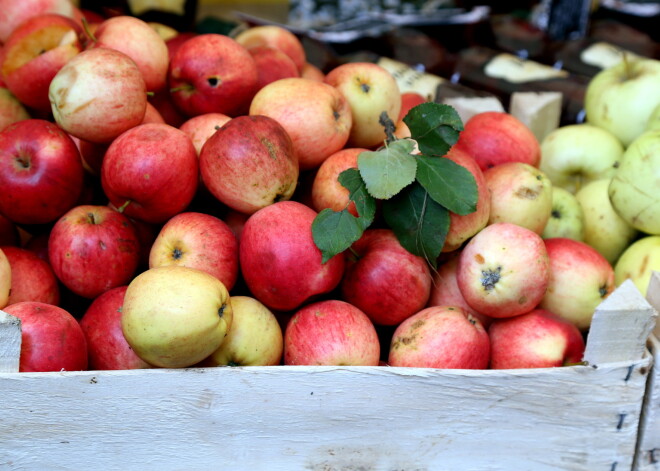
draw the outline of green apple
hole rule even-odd
[[[623,154],[624,148],[620,141],[610,132],[589,124],[576,124],[559,127],[546,136],[541,143],[541,159],[539,167],[550,179],[554,186],[564,188],[574,194],[582,185],[594,180],[611,177],[614,173],[617,165]]]
[[[624,58],[619,64],[603,70],[594,76],[587,85],[584,101],[587,122],[607,130],[616,136],[626,147],[645,130],[651,114],[660,103],[660,60],[644,58],[628,59]]]
[[[160,367],[176,368],[194,365],[210,355],[219,348],[231,326],[233,314],[229,294],[223,283],[213,276],[200,270],[176,265],[148,269],[133,279],[129,284],[125,295],[121,320],[122,330],[127,341],[136,354],[149,364]]]
[[[0,248],[0,309],[6,306],[8,302],[11,286],[11,267],[9,261],[4,253]]]
[[[263,366],[280,365],[283,352],[283,333],[277,318],[267,307],[254,298],[246,296],[234,296],[230,298],[233,314],[232,324],[226,338],[217,350],[203,362],[201,366]]]
[[[627,279],[631,279],[642,294],[646,296],[649,283],[653,271],[660,271],[660,236],[645,236],[631,244],[621,255],[614,268],[615,276],[615,284],[618,286]]]
[[[619,215],[629,224],[640,231],[653,235],[660,235],[660,129],[645,132],[632,142],[625,152],[621,162],[612,179],[609,186],[609,195],[612,205]]]
[[[647,125],[646,130],[647,131],[660,129],[660,104],[659,104],[650,115]]]
[[[611,263],[615,263],[620,255],[638,235],[638,231],[619,216],[612,206],[608,194],[608,189],[611,179],[607,178],[590,182],[579,190],[575,195],[583,210],[585,227],[583,241],[597,250]]]
[[[582,208],[575,195],[564,188],[553,186],[552,191],[552,205],[550,217],[541,235],[545,239],[556,237],[563,237],[581,241],[584,237],[584,214]]]

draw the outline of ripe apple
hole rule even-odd
[[[204,145],[199,156],[200,173],[205,186],[218,200],[233,209],[249,214],[273,203],[291,199],[296,187],[299,173],[298,163],[292,140],[284,128],[275,120],[267,116],[240,116],[230,120],[213,134]]]
[[[540,235],[543,231],[551,215],[552,207],[552,184],[545,174],[537,168],[523,162],[506,162],[487,169],[484,173],[485,182],[491,197],[490,214],[488,223],[505,222],[516,224],[526,228]]]
[[[450,225],[442,251],[449,252],[456,250],[467,240],[477,233],[487,225],[489,219],[491,208],[491,198],[484,175],[477,163],[469,154],[453,146],[448,152],[445,157],[468,170],[474,177],[478,193],[476,211],[465,215],[460,215],[450,212]]]
[[[187,120],[179,126],[179,129],[185,133],[190,137],[198,156],[203,146],[206,142],[218,129],[228,122],[231,118],[225,114],[219,113],[206,113],[191,118]]]
[[[617,286],[621,285],[626,279],[631,279],[642,294],[646,296],[651,276],[653,271],[660,271],[660,236],[644,236],[629,245],[620,256],[614,266],[615,284]]]
[[[328,84],[302,78],[289,78],[275,81],[259,90],[252,100],[249,115],[264,115],[274,119],[282,125],[293,141],[301,171],[318,168],[327,157],[343,148],[347,142],[352,124],[351,110],[347,100],[337,89]]]
[[[238,243],[235,235],[228,225],[220,219],[212,215],[198,212],[182,212],[169,219],[162,227],[151,247],[149,258],[149,268],[174,265],[196,268],[212,275],[220,280],[229,291],[233,288],[238,275]]]
[[[380,357],[380,345],[378,335],[374,326],[365,313],[349,303],[339,300],[326,300],[310,304],[298,310],[288,322],[284,335],[284,364],[289,365],[365,366],[378,366]]]
[[[355,203],[349,200],[349,190],[339,183],[338,178],[340,173],[350,168],[358,168],[357,160],[360,153],[370,150],[365,148],[344,148],[332,154],[322,162],[314,176],[311,191],[311,202],[314,209],[319,212],[326,208],[332,209],[334,211],[341,211],[346,208],[355,216],[358,216]]]
[[[205,113],[218,112],[233,117],[245,111],[257,90],[258,74],[256,63],[247,49],[228,36],[213,33],[197,35],[185,41],[170,59],[168,77],[172,98],[177,107],[186,115],[190,117]]]
[[[45,224],[55,220],[75,205],[82,191],[84,172],[79,151],[71,138],[56,125],[45,120],[28,119],[14,123],[0,132],[0,208],[0,212],[14,222],[21,224]]]
[[[652,112],[660,103],[660,88],[658,84],[660,77],[660,60],[647,58],[625,59],[616,65],[601,71],[591,79],[587,86],[584,101],[587,122],[607,130],[617,137],[626,148],[639,136],[644,132]]]
[[[160,113],[156,107],[147,101],[145,110],[145,114],[141,123],[141,124],[156,123],[162,124],[166,124],[164,117]]]
[[[400,112],[398,117],[397,122],[402,120],[406,116],[410,110],[416,106],[424,103],[428,101],[423,95],[417,92],[411,91],[401,92],[401,105]]]
[[[233,312],[233,320],[227,336],[218,349],[202,362],[200,366],[271,366],[280,364],[283,356],[283,332],[275,315],[265,306],[257,300],[248,296],[232,296],[230,299]]]
[[[198,33],[191,31],[184,31],[171,38],[165,39],[166,45],[168,49],[170,59],[173,57],[183,43],[192,38],[198,35]]]
[[[41,258],[33,252],[25,248],[9,246],[2,246],[1,248],[11,267],[11,289],[7,305],[25,301],[32,301],[58,305],[60,298],[60,294],[58,281],[49,263]]]
[[[491,344],[491,369],[538,368],[558,367],[581,362],[585,347],[584,340],[581,333],[576,326],[549,311],[541,309],[535,309],[528,313],[508,319],[497,319],[490,326],[488,332]]]
[[[615,173],[611,180],[608,191],[613,208],[625,221],[637,230],[653,235],[660,235],[660,198],[658,198],[658,188],[660,188],[660,129],[648,131],[643,133],[628,146]]]
[[[124,370],[150,368],[150,365],[138,357],[128,344],[121,329],[121,319],[125,293],[128,286],[120,286],[105,292],[94,299],[85,312],[80,320],[80,325],[87,341],[89,366],[89,370]]]
[[[8,304],[12,282],[12,278],[11,267],[10,263],[3,250],[0,248],[0,309],[4,308]]]
[[[98,25],[91,39],[91,43],[87,49],[101,47],[113,49],[122,52],[131,58],[136,64],[141,73],[148,91],[158,91],[164,88],[167,82],[167,76],[169,61],[169,53],[165,42],[158,33],[144,21],[133,16],[121,15],[108,18]]]
[[[74,18],[76,8],[70,0],[34,0],[30,1],[0,0],[0,43],[5,43],[14,29],[19,25],[30,18],[38,15],[50,13],[59,14],[70,18]]]
[[[578,190],[575,196],[583,211],[584,217],[584,236],[582,240],[602,254],[613,265],[623,251],[637,238],[639,232],[621,217],[613,208],[608,194],[611,178],[606,178],[589,182]]]
[[[50,304],[35,302],[20,302],[4,308],[5,312],[21,320],[22,339],[19,372],[51,372],[88,370],[88,358],[86,340],[78,322],[70,313],[61,307]]]
[[[298,37],[288,30],[278,25],[259,25],[250,27],[238,34],[235,38],[237,42],[246,48],[250,49],[255,47],[266,46],[277,48],[289,56],[296,66],[300,73],[306,64],[306,54],[302,44]]]
[[[72,135],[69,135],[76,145],[78,149],[84,170],[90,174],[96,176],[100,175],[103,158],[108,147],[108,144],[100,144],[80,139]]]
[[[190,138],[182,131],[166,124],[154,124],[139,125],[125,132],[111,143],[104,157],[101,172],[101,181],[103,189],[111,203],[130,217],[151,223],[163,223],[188,207],[196,193],[199,180],[199,167],[197,154]]]
[[[595,309],[615,288],[613,267],[597,250],[582,242],[564,238],[554,238],[544,240],[551,267],[550,280],[545,294],[538,307],[548,310],[572,323],[583,332],[589,328]]]
[[[651,114],[648,121],[645,131],[657,130],[660,129],[660,104],[658,104]]]
[[[128,343],[138,356],[151,365],[159,367],[178,368],[194,365],[210,355],[220,347],[232,324],[232,307],[227,289],[217,278],[200,270],[181,266],[165,266],[149,269],[135,277],[130,283],[125,294],[121,320],[122,331]]]
[[[459,252],[456,252],[448,259],[439,264],[437,270],[433,272],[431,290],[428,302],[426,307],[439,306],[453,306],[461,308],[464,312],[479,320],[485,329],[487,329],[493,318],[476,311],[466,302],[461,292],[457,282],[458,256]]]
[[[544,239],[556,237],[565,237],[577,240],[584,240],[585,230],[585,214],[582,206],[575,195],[564,188],[552,185],[552,207],[549,219],[541,235]]]
[[[464,369],[486,369],[489,363],[490,349],[490,341],[487,333],[480,321],[459,307],[453,306],[432,306],[424,309],[405,320],[396,328],[391,341],[388,359],[389,366],[429,368]]]
[[[80,296],[91,299],[112,288],[126,284],[131,280],[135,273],[139,258],[139,241],[135,229],[126,216],[105,206],[81,205],[73,208],[63,215],[55,224],[51,230],[48,245],[48,255],[53,270],[58,279],[70,290]]]
[[[285,311],[294,310],[312,298],[321,294],[328,293],[338,286],[344,273],[345,261],[343,252],[323,264],[320,250],[316,246],[312,237],[311,225],[317,214],[314,210],[298,202],[292,201],[283,201],[269,205],[253,214],[246,222],[241,235],[239,247],[239,261],[242,273],[248,288],[254,297],[271,309]]]
[[[300,72],[300,76],[304,78],[321,82],[325,81],[325,73],[318,67],[312,64],[307,61]]]
[[[66,63],[57,73],[50,83],[49,98],[54,119],[65,131],[81,139],[97,143],[108,143],[125,131],[141,123],[145,114],[147,99],[146,87],[140,71],[134,61],[124,53],[113,49],[98,47],[81,52]]]
[[[560,187],[574,193],[584,185],[592,181],[612,177],[622,157],[624,149],[621,143],[613,134],[606,130],[590,124],[583,123],[563,126],[554,130],[545,137],[541,143],[541,160],[539,168],[548,176],[555,187]]]
[[[384,111],[390,119],[396,123],[401,107],[401,95],[396,81],[390,72],[375,63],[365,62],[350,62],[337,66],[328,72],[325,77],[325,82],[333,86],[341,92],[348,102],[352,112],[352,125],[348,142],[351,147],[372,147],[382,145],[386,138],[384,126],[380,121],[381,115]]]
[[[537,139],[530,129],[521,121],[509,113],[493,111],[489,111],[476,114],[467,120],[455,146],[465,151],[475,159],[482,171],[501,163],[514,161],[526,163],[537,168],[541,157],[540,145]]]
[[[518,225],[504,222],[489,225],[473,237],[460,252],[458,265],[457,280],[461,292],[467,303],[475,310],[491,317],[500,318],[512,317],[527,312],[536,307],[545,294],[550,278],[550,261],[543,240],[537,233]]]
[[[165,123],[178,128],[188,119],[176,106],[170,93],[169,90],[161,90],[160,92],[156,92],[148,97],[148,103],[152,104],[164,119]]]
[[[401,246],[393,231],[386,229],[368,229],[351,247],[351,252],[346,258],[345,272],[341,282],[341,294],[343,300],[355,306],[369,316],[373,323],[380,325],[397,325],[426,306],[430,294],[432,278],[427,262],[423,257],[414,255]]]
[[[175,37],[179,34],[179,31],[175,28],[166,24],[160,22],[154,21],[148,21],[147,24],[165,41],[166,41]]]
[[[50,112],[50,103],[48,95],[50,82],[60,69],[71,59],[83,50],[83,46],[79,39],[82,29],[73,19],[57,14],[44,14],[29,18],[14,29],[4,45],[2,53],[3,58],[1,70],[3,79],[7,87],[24,105],[42,112]]]
[[[285,78],[300,77],[301,75],[296,65],[290,57],[281,50],[271,46],[264,46],[249,47],[248,51],[252,56],[256,63],[258,74],[258,83],[257,88],[258,90],[262,88],[273,81]]]
[[[29,119],[30,115],[24,106],[6,86],[0,86],[0,132],[13,123],[23,120]]]

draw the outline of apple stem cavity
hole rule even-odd
[[[195,87],[191,84],[186,83],[181,85],[177,87],[170,88],[170,93],[174,93],[182,91],[193,91]]]
[[[222,304],[218,310],[218,315],[221,319],[223,317],[225,309],[226,309],[226,304]]]
[[[500,279],[501,275],[501,266],[499,266],[494,270],[482,270],[482,274],[481,283],[485,290],[488,291],[492,290]]]

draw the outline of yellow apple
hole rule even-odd
[[[7,258],[3,251],[0,248],[0,309],[6,306],[8,302],[11,285],[11,267]]]
[[[574,194],[564,188],[553,186],[552,191],[552,207],[550,216],[542,233],[542,238],[546,239],[556,237],[563,237],[582,241],[584,238],[584,226],[585,216],[582,207]]]
[[[615,276],[615,284],[618,286],[627,279],[631,279],[642,294],[646,296],[647,290],[650,280],[653,271],[660,271],[660,236],[647,236],[639,239],[630,245],[621,255],[614,268]]]
[[[246,296],[232,296],[231,301],[233,315],[232,326],[221,346],[204,361],[203,366],[263,366],[280,365],[283,352],[283,333],[276,317],[267,307],[254,298]]]
[[[233,315],[229,294],[223,283],[213,276],[197,269],[174,265],[152,268],[135,277],[128,286],[124,300],[121,324],[126,340],[140,358],[153,366],[176,368],[194,365],[210,355],[219,348],[231,326]]]

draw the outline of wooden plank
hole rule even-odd
[[[596,310],[589,330],[584,358],[589,364],[598,364],[616,361],[636,360],[642,357],[646,351],[645,343],[656,323],[657,311],[647,302],[631,280],[626,280],[608,297],[600,304]]]
[[[649,361],[648,357],[638,361],[592,366],[521,370],[457,371],[390,367],[261,367],[131,371],[0,374],[4,410],[0,427],[0,468],[9,470],[80,469],[162,470],[167,469],[334,470],[546,470],[605,471],[630,469],[634,455],[639,417]]]
[[[0,373],[13,373],[19,371],[19,366],[21,342],[21,324],[19,319],[0,310]]]

